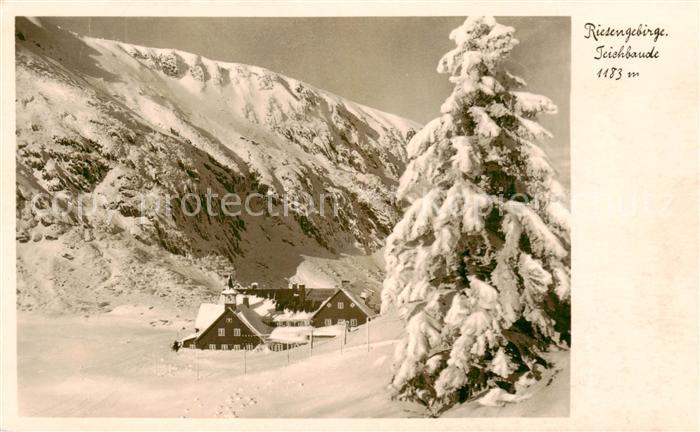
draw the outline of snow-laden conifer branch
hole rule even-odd
[[[419,401],[435,412],[488,388],[513,386],[520,377],[540,366],[539,353],[551,344],[562,346],[569,343],[568,315],[570,294],[569,247],[569,212],[563,201],[565,194],[544,152],[535,143],[552,135],[536,121],[537,114],[555,114],[558,110],[550,99],[524,91],[525,81],[504,69],[504,61],[517,44],[512,27],[504,26],[489,17],[470,17],[449,35],[457,46],[442,57],[436,70],[447,75],[455,87],[441,107],[441,116],[430,122],[410,140],[407,150],[409,162],[398,187],[398,197],[409,203],[404,216],[387,239],[385,251],[387,271],[382,294],[382,309],[398,308],[407,319],[406,335],[397,348],[392,386],[395,396]]]

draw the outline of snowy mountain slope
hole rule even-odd
[[[340,253],[359,254],[375,252],[399,216],[392,196],[405,163],[405,143],[420,126],[409,121],[343,99],[301,82],[258,67],[215,61],[177,50],[155,49],[78,36],[42,20],[18,18],[16,22],[17,239],[29,250],[72,232],[73,246],[83,247],[101,232],[113,236],[111,248],[126,247],[128,238],[179,255],[205,256],[219,255],[232,261],[241,280],[274,284],[294,274],[302,255],[331,258]],[[271,216],[262,199],[252,201],[264,216],[222,214],[221,196],[232,191],[243,199],[253,193],[271,195],[272,209],[282,213],[285,196],[294,202],[288,215]],[[211,191],[213,214],[186,215],[207,202],[207,190]],[[80,193],[92,193],[86,206],[87,210],[79,213],[76,196]],[[165,195],[171,196],[172,215],[165,212]],[[326,217],[313,213],[325,199]],[[64,212],[45,211],[52,205]],[[333,197],[338,208],[333,214]]]
[[[339,281],[346,280],[350,281],[349,289],[358,294],[364,292],[368,293],[365,302],[376,310],[380,309],[382,283],[384,276],[384,263],[381,249],[371,255],[342,255],[341,257],[325,258],[304,256],[304,260],[297,268],[295,275],[290,279],[294,282],[301,283],[311,287],[333,287]]]
[[[17,288],[18,308],[22,311],[40,311],[51,314],[60,313],[90,314],[110,311],[122,304],[136,304],[168,311],[161,318],[169,320],[194,316],[198,303],[218,298],[223,280],[221,275],[231,271],[231,264],[223,257],[210,256],[202,258],[186,257],[171,253],[154,245],[146,245],[124,233],[115,234],[99,232],[89,241],[84,241],[77,230],[70,230],[55,240],[45,240],[17,244]]]

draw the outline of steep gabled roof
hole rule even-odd
[[[324,300],[319,307],[314,313],[312,317],[312,318],[316,316],[335,296],[340,291],[339,289],[335,289],[335,292],[329,297]]]
[[[180,339],[181,344],[182,343],[187,342],[187,341],[196,339],[198,335],[197,333],[191,333],[193,334],[189,334]]]
[[[272,332],[272,328],[263,323],[259,315],[250,309],[243,305],[239,305],[236,309],[235,313],[238,318],[252,331],[259,337],[263,337],[268,336]]]
[[[195,323],[195,329],[199,331],[200,334],[204,333],[207,329],[219,319],[225,310],[225,306],[222,304],[206,303],[202,303],[199,308]]]
[[[361,298],[359,298],[352,292],[348,289],[340,288],[340,291],[344,292],[347,297],[359,308],[369,317],[372,317],[376,315],[376,312],[367,306]]]
[[[251,302],[250,307],[257,315],[261,316],[267,316],[271,315],[275,312],[276,304],[274,300],[255,296],[248,296]]]
[[[373,317],[377,313],[367,306],[362,300],[357,298],[351,291],[345,288],[341,287],[342,288],[337,288],[335,293],[331,296],[326,299],[314,313],[313,316],[314,317],[325,307],[327,303],[331,301],[338,293],[342,292],[364,313],[369,317]]]
[[[225,311],[225,304],[202,303],[200,306],[195,322],[195,327],[198,331],[197,338],[204,334],[213,325],[221,318]],[[264,337],[270,334],[272,330],[270,327],[263,323],[259,315],[243,305],[238,305],[234,313],[253,333],[260,337]]]
[[[311,301],[322,302],[327,300],[335,294],[336,289],[332,288],[306,288],[305,297],[307,301]]]

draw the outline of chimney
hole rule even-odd
[[[300,284],[299,287],[299,295],[302,308],[306,301],[306,289],[305,284]]]
[[[252,282],[251,285],[251,289],[253,289],[254,290],[258,288],[258,283],[256,282]]]
[[[244,296],[242,300],[242,304],[247,308],[251,307],[250,306],[249,304],[249,300],[248,296]]]
[[[348,280],[342,280],[341,283],[341,287],[344,288],[348,288],[350,285],[350,281]]]

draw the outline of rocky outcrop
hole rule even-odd
[[[176,50],[156,49],[82,37],[51,25],[18,18],[16,42],[17,78],[17,241],[30,244],[36,239],[57,238],[72,230],[130,236],[141,243],[181,255],[202,257],[214,254],[224,257],[239,267],[241,280],[264,280],[267,269],[275,269],[269,280],[292,275],[302,255],[335,256],[340,253],[368,253],[378,249],[400,213],[392,195],[405,161],[405,143],[419,126],[411,122],[352,102],[292,79],[255,66],[219,62]],[[255,193],[267,197],[258,214],[223,215],[222,196],[233,192],[243,199]],[[195,208],[207,205],[214,211],[194,213]],[[324,215],[317,214],[322,200],[326,199]],[[165,213],[164,197],[169,197],[170,211]],[[80,194],[88,194],[90,202],[81,202]]]

